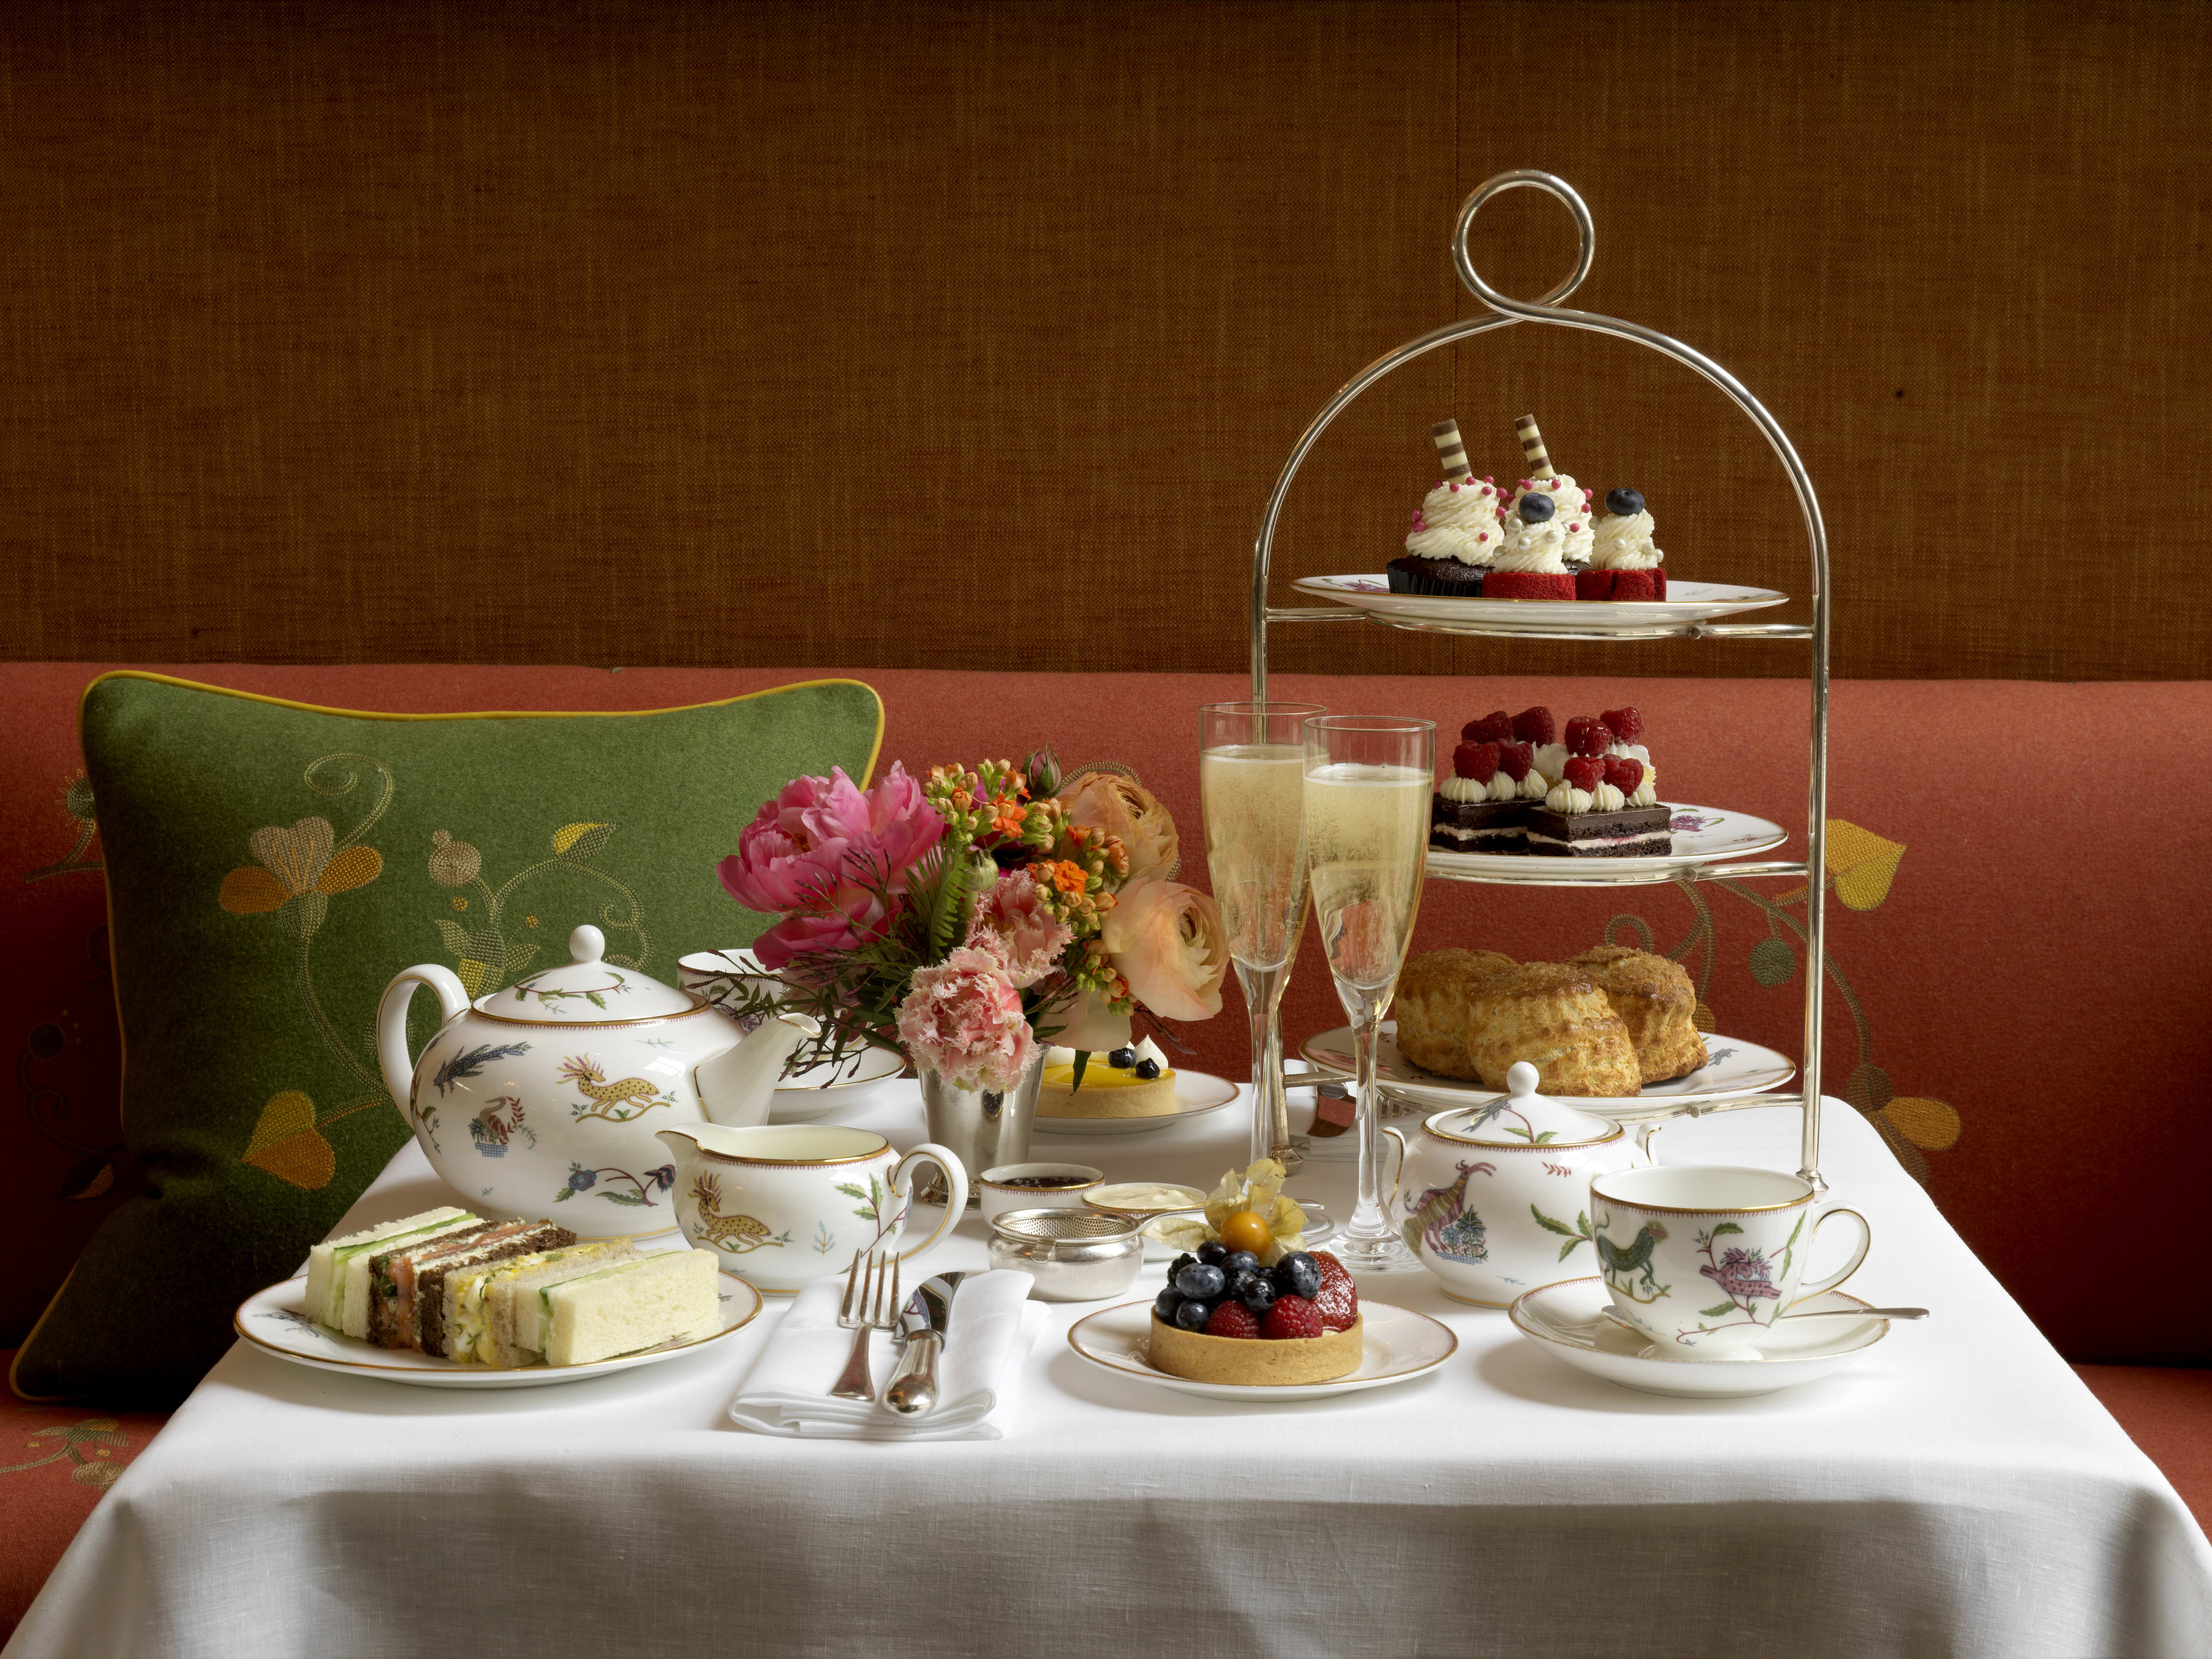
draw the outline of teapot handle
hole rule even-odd
[[[935,1163],[945,1175],[949,1191],[945,1213],[937,1228],[920,1244],[898,1251],[898,1260],[905,1261],[933,1247],[963,1218],[969,1191],[968,1177],[960,1158],[948,1149],[934,1143],[925,1143],[914,1147],[899,1160],[888,1179],[892,1194],[907,1198],[913,1191],[912,1170],[918,1163]]]
[[[465,986],[451,970],[437,964],[422,964],[404,970],[390,982],[380,1001],[376,1023],[376,1048],[385,1085],[393,1102],[413,1125],[417,1122],[412,1101],[413,1064],[407,1045],[407,1015],[416,985],[428,986],[440,1003],[441,1024],[470,1010],[471,1003]]]

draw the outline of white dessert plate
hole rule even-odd
[[[840,1066],[823,1065],[807,1068],[779,1085],[772,1097],[769,1121],[775,1123],[808,1121],[857,1108],[905,1069],[901,1056],[872,1046],[850,1057]]]
[[[1665,854],[1621,858],[1582,859],[1522,854],[1455,853],[1431,847],[1427,854],[1427,869],[1435,875],[1462,878],[1528,877],[1533,874],[1583,873],[1616,878],[1631,873],[1667,871],[1743,857],[1778,848],[1788,840],[1788,832],[1774,823],[1745,813],[1687,804],[1664,803],[1672,813],[1673,850]]]
[[[1757,587],[1671,580],[1665,601],[1510,600],[1392,593],[1384,574],[1313,576],[1292,583],[1297,592],[1369,611],[1385,619],[1431,623],[1474,623],[1486,629],[1536,632],[1565,629],[1579,633],[1626,632],[1722,617],[1786,603],[1788,595]]]
[[[1637,1391],[1685,1398],[1735,1398],[1772,1393],[1830,1376],[1851,1365],[1889,1333],[1889,1320],[1808,1320],[1779,1327],[1759,1344],[1754,1358],[1678,1360],[1652,1357],[1652,1345],[1641,1334],[1621,1328],[1604,1315],[1613,1297],[1599,1277],[1588,1277],[1540,1287],[1522,1295],[1510,1309],[1510,1317],[1521,1334],[1575,1368]],[[1805,1299],[1793,1311],[1846,1310],[1870,1305],[1844,1292],[1832,1291]]]
[[[1176,1071],[1176,1104],[1175,1112],[1148,1117],[1107,1119],[1050,1117],[1039,1110],[1032,1125],[1037,1131],[1051,1134],[1111,1136],[1149,1133],[1179,1123],[1231,1104],[1239,1097],[1239,1086],[1221,1078],[1203,1073]]]
[[[332,1332],[315,1322],[304,1310],[304,1275],[265,1288],[241,1303],[233,1318],[238,1335],[262,1351],[313,1369],[416,1386],[465,1389],[492,1389],[546,1386],[578,1381],[665,1361],[726,1340],[751,1321],[762,1309],[761,1294],[745,1281],[726,1272],[719,1275],[720,1328],[641,1351],[578,1366],[495,1369],[404,1350],[392,1350]]]
[[[1568,1105],[1622,1122],[1645,1117],[1652,1102],[1686,1104],[1773,1090],[1790,1081],[1796,1073],[1795,1063],[1777,1051],[1744,1041],[1707,1033],[1708,1065],[1682,1078],[1644,1087],[1637,1096],[1615,1097],[1552,1097]],[[1377,1082],[1390,1091],[1436,1110],[1501,1099],[1502,1094],[1475,1081],[1450,1079],[1418,1066],[1401,1056],[1395,1042],[1395,1021],[1384,1021],[1377,1045]],[[1300,1054],[1319,1068],[1346,1078],[1353,1075],[1352,1032],[1348,1025],[1318,1033],[1301,1045]]]
[[[1091,1315],[1076,1322],[1068,1334],[1069,1345],[1079,1357],[1106,1371],[1199,1397],[1220,1401],[1262,1402],[1325,1397],[1401,1382],[1432,1372],[1446,1363],[1457,1349],[1457,1339],[1449,1328],[1425,1314],[1362,1298],[1358,1307],[1364,1321],[1364,1355],[1361,1367],[1346,1376],[1323,1382],[1274,1386],[1208,1383],[1174,1376],[1152,1367],[1147,1356],[1152,1306],[1150,1300],[1118,1305]]]

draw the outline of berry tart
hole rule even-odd
[[[1576,719],[1568,721],[1561,775],[1540,807],[1530,813],[1526,831],[1528,851],[1533,855],[1586,858],[1660,856],[1672,851],[1671,812],[1658,802],[1648,750],[1639,742],[1644,723],[1633,707]]]
[[[1640,491],[1622,487],[1610,491],[1605,500],[1608,515],[1596,523],[1589,567],[1577,575],[1577,598],[1588,601],[1664,600],[1667,597],[1667,576],[1662,566],[1664,554],[1654,543],[1654,522]]]
[[[1176,1110],[1176,1075],[1156,1045],[1148,1037],[1138,1043],[1091,1055],[1078,1082],[1073,1049],[1049,1048],[1041,1076],[1037,1112],[1042,1116],[1066,1119],[1111,1119],[1170,1115]]]
[[[1303,1208],[1280,1192],[1286,1171],[1273,1159],[1260,1159],[1242,1173],[1228,1170],[1206,1201],[1203,1218],[1164,1218],[1146,1231],[1180,1251],[1152,1309],[1148,1355],[1155,1368],[1193,1381],[1243,1385],[1291,1385],[1333,1380],[1358,1369],[1364,1353],[1357,1296],[1349,1273],[1332,1256],[1304,1250]]]
[[[1364,1354],[1357,1292],[1348,1272],[1332,1255],[1299,1251],[1286,1254],[1269,1269],[1249,1249],[1230,1249],[1233,1237],[1202,1243],[1198,1252],[1176,1257],[1152,1309],[1148,1358],[1157,1369],[1198,1382],[1252,1386],[1304,1384],[1340,1378],[1358,1369]]]

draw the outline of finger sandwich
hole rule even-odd
[[[466,1225],[479,1224],[480,1219],[459,1208],[443,1206],[315,1245],[310,1252],[305,1297],[306,1311],[320,1324],[349,1335],[367,1337],[369,1305],[368,1258],[373,1246],[426,1237]]]
[[[578,1243],[567,1248],[538,1251],[489,1266],[449,1272],[445,1279],[444,1346],[447,1358],[511,1369],[539,1362],[539,1352],[514,1340],[513,1310],[520,1301],[535,1307],[532,1294],[538,1286],[592,1271],[636,1254],[629,1238]]]
[[[526,1282],[507,1281],[493,1287],[493,1323],[501,1353],[534,1353],[553,1366],[580,1364],[635,1352],[714,1328],[719,1318],[717,1259],[708,1250],[687,1249],[635,1255],[608,1264],[580,1263],[580,1272],[556,1272]]]
[[[368,1339],[389,1348],[409,1348],[435,1356],[444,1355],[445,1283],[453,1273],[484,1267],[523,1255],[574,1244],[575,1233],[546,1221],[516,1221],[480,1224],[479,1228],[432,1237],[423,1243],[408,1242],[392,1250],[373,1246],[369,1258],[371,1298]]]

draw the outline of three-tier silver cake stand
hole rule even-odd
[[[1680,865],[1664,870],[1609,868],[1607,861],[1531,857],[1509,871],[1468,874],[1430,862],[1429,878],[1528,886],[1605,886],[1754,878],[1796,878],[1808,884],[1802,1055],[1796,1091],[1705,1097],[1693,1103],[1651,1099],[1647,1110],[1611,1109],[1607,1115],[1650,1127],[1669,1118],[1759,1106],[1797,1104],[1802,1111],[1802,1176],[1818,1186],[1824,974],[1826,772],[1831,594],[1826,532],[1814,488],[1792,444],[1776,421],[1735,377],[1705,355],[1653,329],[1561,305],[1589,276],[1595,253],[1594,224],[1585,203],[1564,179],[1539,171],[1516,170],[1495,175],[1470,195],[1459,211],[1450,248],[1459,280],[1491,313],[1438,327],[1388,352],[1360,371],[1330,398],[1297,438],[1274,484],[1255,543],[1250,613],[1252,698],[1264,702],[1268,690],[1267,631],[1274,624],[1366,623],[1434,633],[1597,641],[1660,639],[1804,641],[1811,646],[1810,750],[1805,860],[1744,860]],[[1310,451],[1341,411],[1377,380],[1431,350],[1525,321],[1588,331],[1636,343],[1687,367],[1719,388],[1759,430],[1785,469],[1802,513],[1811,558],[1811,623],[1713,620],[1522,623],[1487,605],[1464,614],[1412,617],[1348,607],[1285,608],[1269,605],[1271,556],[1276,526],[1292,483]],[[1493,198],[1518,187],[1539,189],[1563,204],[1575,219],[1580,251],[1573,273],[1537,301],[1516,300],[1492,288],[1474,268],[1468,244],[1477,213]]]

